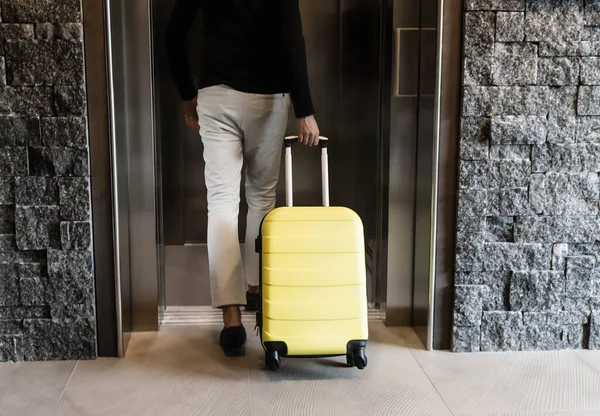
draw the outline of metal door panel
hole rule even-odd
[[[117,2],[108,1],[107,6],[107,29],[110,34],[108,43],[110,92],[111,156],[113,169],[112,180],[114,227],[117,316],[118,356],[123,356],[126,350],[132,325],[129,221],[129,149],[127,139],[128,124],[127,111],[127,86],[126,57],[127,53],[126,34],[124,29],[125,13],[124,5]]]
[[[430,265],[429,260],[431,245],[431,209],[432,187],[432,165],[434,100],[433,96],[421,96],[419,100],[418,139],[415,204],[414,266],[413,311],[413,326],[427,326],[429,306]]]
[[[430,257],[432,246],[432,190],[434,127],[434,99],[436,67],[435,63],[436,49],[436,37],[437,31],[424,28],[420,32],[420,53],[419,88],[420,92],[419,103],[419,117],[416,186],[415,245],[414,285],[413,296],[413,325],[419,327],[426,327],[428,323],[431,267],[430,262]],[[423,343],[427,343],[427,331],[418,331]]]
[[[365,0],[342,0],[340,4],[340,40],[339,49],[340,63],[339,86],[339,120],[337,132],[337,140],[332,143],[331,188],[332,201],[337,205],[347,206],[355,210],[363,220],[366,242],[368,298],[372,304],[378,303],[377,294],[381,285],[377,278],[377,265],[380,261],[381,253],[378,249],[378,202],[379,168],[381,100],[381,3]]]
[[[462,5],[460,0],[445,0],[440,2],[441,9],[440,23],[442,34],[438,47],[439,59],[438,70],[439,84],[437,108],[439,115],[439,130],[436,138],[439,145],[437,209],[436,247],[433,259],[435,284],[433,288],[434,296],[432,310],[431,346],[435,349],[449,349],[451,342],[455,251],[457,190],[458,150],[461,79],[461,44],[462,22]]]
[[[156,105],[157,146],[160,150],[161,169],[157,176],[161,178],[164,245],[183,245],[186,241],[186,233],[191,235],[191,240],[205,240],[206,220],[201,216],[186,216],[186,206],[205,205],[206,194],[203,177],[202,152],[197,150],[197,143],[201,141],[199,135],[186,127],[181,110],[181,101],[171,75],[168,63],[165,38],[169,20],[176,0],[153,0],[153,22],[152,34],[154,50],[154,82],[156,93]],[[198,68],[198,42],[201,38],[201,18],[198,14],[188,39],[188,54],[192,68]],[[192,158],[196,159],[200,155],[199,163],[186,163]],[[186,225],[188,218],[191,223]],[[193,220],[203,222],[198,224]]]
[[[418,97],[400,97],[392,100],[391,107],[390,153],[389,162],[389,198],[387,258],[387,269],[386,324],[394,326],[410,326],[412,322],[413,296],[413,281],[415,201],[416,140],[418,128]]]
[[[110,58],[111,105],[113,157],[113,189],[115,220],[115,243],[118,254],[118,264],[117,288],[121,304],[117,311],[122,315],[120,321],[124,331],[130,320],[132,330],[137,331],[158,329],[158,265],[157,252],[154,141],[154,120],[149,3],[140,0],[128,2],[109,0],[107,20],[111,36],[109,40]],[[131,310],[131,320],[127,315]]]
[[[392,95],[409,96],[418,96],[419,92],[420,66],[420,37],[421,31],[417,28],[396,28],[395,39],[395,52],[398,59],[398,68],[394,76],[397,80],[393,86]]]
[[[130,245],[131,297],[132,305],[132,326],[134,331],[154,330],[158,329],[158,272],[156,218],[155,145],[154,114],[154,107],[150,5],[147,1],[123,2],[125,19],[123,25],[126,30],[126,61],[127,121],[128,125],[126,138],[129,154],[129,215]]]

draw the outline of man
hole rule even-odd
[[[319,130],[315,120],[308,79],[305,48],[298,0],[176,0],[167,33],[167,44],[170,67],[181,97],[186,125],[200,133],[204,147],[205,172],[208,200],[208,251],[213,306],[223,310],[224,327],[219,340],[226,356],[239,356],[245,353],[246,333],[241,321],[240,306],[247,305],[248,310],[257,310],[259,303],[259,282],[258,257],[254,252],[254,242],[258,234],[261,220],[275,205],[276,187],[279,176],[282,141],[286,128],[290,98],[297,118],[299,141],[308,146],[318,145]],[[193,83],[186,54],[186,37],[198,11],[203,17],[203,47],[199,51],[202,65],[198,86]],[[241,170],[244,159],[246,163],[246,197],[248,204],[246,239],[246,263],[243,272],[238,237],[238,222]]]

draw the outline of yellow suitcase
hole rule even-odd
[[[257,251],[260,255],[260,275],[261,307],[257,315],[257,325],[260,329],[261,340],[265,353],[265,364],[268,369],[277,370],[280,366],[280,357],[319,357],[346,356],[348,366],[364,369],[367,365],[366,348],[368,337],[368,317],[364,234],[362,221],[356,213],[347,208],[329,206],[327,139],[321,137],[320,144],[322,156],[323,207],[293,207],[291,146],[298,137],[287,137],[285,141],[286,181],[286,207],[276,208],[264,218],[256,245]]]

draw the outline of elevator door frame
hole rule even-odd
[[[132,96],[126,100],[127,126],[121,137],[115,131],[115,84],[110,84],[112,139],[113,157],[117,158],[116,151],[118,140],[126,140],[129,151],[126,182],[128,186],[128,217],[121,217],[117,205],[114,210],[115,224],[124,219],[131,237],[128,242],[122,240],[117,227],[114,231],[115,250],[116,254],[126,244],[130,254],[130,264],[126,272],[130,274],[131,331],[157,331],[164,302],[160,297],[161,291],[161,227],[160,204],[161,186],[157,171],[161,164],[156,153],[156,116],[153,103],[154,91],[152,28],[152,13],[149,0],[135,0],[128,16],[136,21],[137,34],[127,39],[130,53],[127,57],[127,68],[141,68],[141,73],[127,79],[134,85],[127,85]],[[428,308],[430,323],[427,336],[427,346],[431,349],[433,336],[433,313],[435,281],[435,268],[430,266],[436,261],[436,233],[432,228],[430,251],[429,301]],[[113,195],[119,192],[119,186],[124,177],[113,159]],[[122,300],[124,296],[121,265],[116,264],[116,296]],[[436,90],[435,150],[439,144],[440,94]],[[390,270],[386,270],[384,262],[393,254],[379,249],[378,267],[379,273],[387,273],[390,277]],[[435,221],[438,192],[435,180],[432,186],[431,216]],[[123,355],[127,346],[122,329],[118,334],[121,347],[118,355]],[[380,139],[380,163],[385,165],[386,145]],[[379,193],[380,202],[385,201],[387,188],[381,177],[382,187]],[[387,219],[384,210],[380,210],[379,227],[385,227]],[[125,310],[117,308],[117,316],[121,323],[127,315]],[[436,51],[440,57],[442,32],[440,32]],[[436,87],[440,87],[440,62],[438,62]],[[114,47],[108,35],[109,56],[112,56]],[[387,74],[383,79],[382,94],[389,93],[385,89]],[[107,31],[111,31],[111,20],[107,12]],[[113,75],[112,59],[109,57],[109,72]],[[402,239],[401,235],[389,235],[388,239]],[[386,301],[390,299],[390,286],[388,281]],[[397,320],[392,316],[387,316],[388,324]],[[437,178],[437,164],[434,163],[433,175]],[[384,7],[390,6],[388,0],[381,0]],[[388,36],[385,23],[382,36]],[[115,0],[104,0],[115,4],[122,3]],[[407,275],[403,282],[413,279]],[[139,21],[145,21],[147,25],[139,25]],[[119,263],[118,255],[114,258]]]

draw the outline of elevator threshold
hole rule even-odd
[[[167,306],[162,314],[161,326],[167,326],[217,325],[222,323],[222,312],[209,306]],[[368,314],[370,322],[381,321],[385,321],[385,310],[369,306]],[[242,312],[242,323],[248,327],[253,327],[256,322],[256,312]]]

